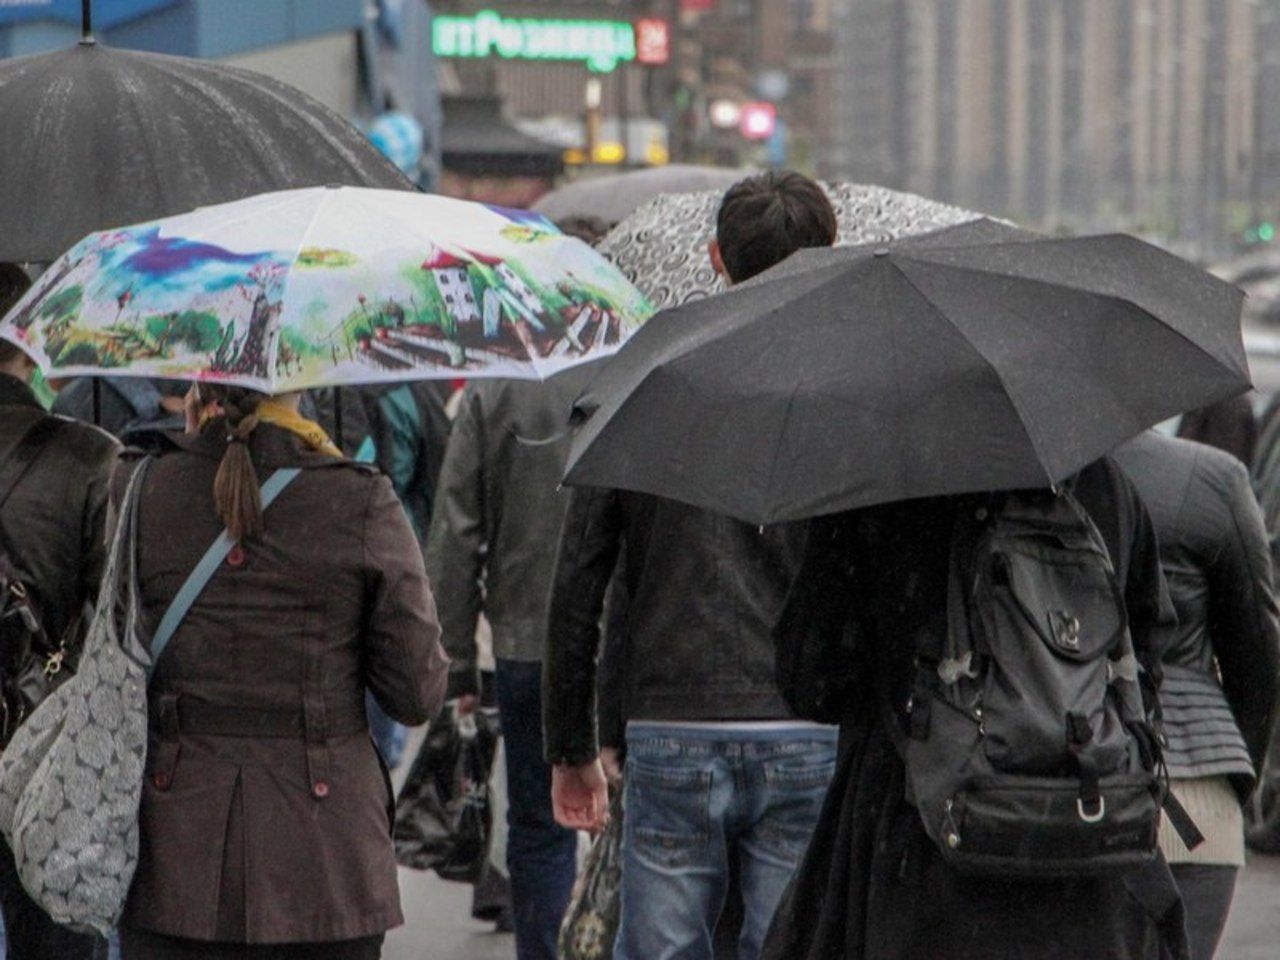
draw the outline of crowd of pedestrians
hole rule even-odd
[[[611,954],[619,960],[713,960],[734,917],[730,951],[741,960],[1214,957],[1244,858],[1244,813],[1266,762],[1280,689],[1280,636],[1269,540],[1245,464],[1257,437],[1250,410],[1199,411],[1182,422],[1184,435],[1235,447],[1232,453],[1150,431],[1083,470],[1065,486],[1121,597],[1127,646],[1108,653],[1105,686],[1144,678],[1144,708],[1157,717],[1174,812],[1160,825],[1159,849],[1143,866],[1009,880],[959,870],[921,812],[914,752],[945,724],[920,706],[944,684],[980,669],[941,652],[956,628],[956,529],[1009,508],[990,494],[923,498],[762,528],[648,493],[562,486],[572,404],[595,374],[583,366],[541,382],[471,381],[455,396],[428,383],[365,390],[338,412],[333,394],[266,396],[246,390],[126,379],[64,384],[49,415],[33,393],[34,364],[19,349],[0,341],[0,576],[30,586],[46,633],[76,646],[98,591],[113,517],[137,508],[136,575],[146,635],[160,633],[172,609],[186,610],[149,683],[150,737],[140,817],[141,855],[119,934],[124,958],[373,958],[402,917],[389,832],[396,805],[388,774],[404,745],[403,727],[437,719],[447,698],[464,717],[484,694],[476,636],[491,630],[496,700],[504,743],[511,912],[519,960],[551,960],[579,867],[579,831],[597,833],[621,811],[620,916]],[[836,243],[837,217],[819,184],[791,172],[747,177],[723,196],[708,261],[734,287],[801,251]],[[57,926],[25,894],[7,847],[0,850],[0,900],[12,958],[104,957],[106,941]],[[1081,820],[1099,803],[1094,736],[1139,751],[1146,719],[1123,710],[1092,733],[1067,706],[1068,747],[1079,764]],[[1050,634],[1062,660],[1081,661],[1078,632],[1050,609]],[[28,285],[21,270],[0,271],[0,315]],[[593,239],[601,228],[584,213],[567,227]],[[229,548],[208,565],[207,548],[225,532]],[[1184,811],[1202,838],[1173,829]]]

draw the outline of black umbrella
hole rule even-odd
[[[0,261],[51,261],[91,231],[152,219],[268,191],[331,184],[410,189],[414,186],[349,122],[296,89],[261,74],[208,61],[109,49],[92,42],[86,21],[86,40],[68,50],[0,62],[0,116],[5,134],[0,165]]]
[[[577,404],[585,417],[569,461],[567,483],[651,492],[761,523],[786,521],[879,503],[941,494],[1048,486],[1061,481],[1128,438],[1169,416],[1242,392],[1251,386],[1239,329],[1240,291],[1170,254],[1125,235],[1050,240],[984,220],[884,246],[806,250],[741,288],[657,315],[609,363]]]

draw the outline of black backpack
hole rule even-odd
[[[1001,494],[959,508],[952,535],[946,636],[918,651],[916,677],[904,729],[893,712],[885,716],[906,763],[908,795],[945,859],[962,872],[1013,877],[1082,876],[1125,870],[1149,861],[1156,852],[1160,810],[1167,794],[1155,725],[1146,708],[1122,590],[1103,538],[1085,511],[1068,491]]]
[[[67,636],[52,638],[47,635],[35,591],[22,577],[7,534],[0,525],[0,748],[6,745],[19,725],[50,692],[73,674],[77,650],[68,649]],[[17,443],[0,468],[0,510],[65,421],[52,415],[39,418]],[[78,623],[68,633],[75,633]]]

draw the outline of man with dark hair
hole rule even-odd
[[[84,608],[94,600],[104,564],[107,485],[118,444],[102,431],[46,414],[29,386],[36,366],[19,348],[0,340],[0,552],[7,561],[2,576],[20,584],[34,602],[40,626],[48,637],[81,642]],[[0,903],[11,957],[66,960],[106,956],[106,941],[58,927],[25,893],[16,872],[10,849],[0,840]],[[0,312],[8,311],[29,285],[24,273],[0,269]],[[12,669],[13,649],[0,650],[0,669]]]
[[[755,960],[779,899],[807,845],[834,766],[835,730],[794,720],[775,687],[772,633],[801,555],[803,531],[800,527],[759,528],[666,499],[619,490],[578,489],[571,496],[552,587],[542,694],[546,758],[553,766],[553,805],[558,822],[574,829],[597,829],[606,817],[607,794],[595,723],[596,664],[604,596],[618,556],[625,546],[623,577],[628,606],[609,652],[620,687],[626,744],[621,924],[613,955],[618,960],[713,957],[713,931],[727,895],[731,861],[739,866],[743,921],[738,957]],[[712,259],[733,283],[744,281],[803,247],[833,244],[837,229],[830,203],[817,185],[796,174],[765,174],[734,186],[722,201]]]
[[[710,256],[714,267],[732,283],[742,282],[776,264],[798,249],[832,245],[838,232],[835,213],[822,189],[815,181],[792,171],[772,171],[740,181],[727,192],[718,211],[716,238],[710,244]]]

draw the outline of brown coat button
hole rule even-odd
[[[162,770],[154,774],[153,779],[153,783],[156,788],[163,791],[168,789],[171,783],[170,776]]]
[[[326,781],[317,781],[313,786],[312,790],[313,796],[317,799],[323,799],[329,795],[330,789]]]
[[[245,562],[246,556],[244,551],[239,545],[235,545],[227,554],[226,560],[229,565],[235,567],[241,567]]]

